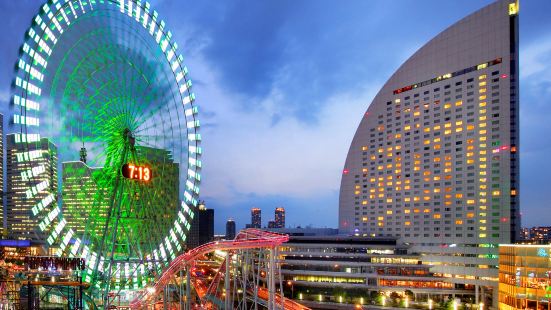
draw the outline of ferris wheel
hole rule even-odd
[[[12,154],[21,173],[20,180],[26,201],[32,203],[32,219],[37,222],[37,232],[56,255],[86,258],[86,267],[82,278],[97,292],[106,293],[117,290],[142,288],[150,284],[162,269],[182,251],[198,199],[201,167],[201,154],[198,112],[187,69],[170,32],[149,3],[136,0],[50,0],[40,8],[25,36],[21,49],[14,80],[11,121],[15,148]]]

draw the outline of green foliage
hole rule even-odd
[[[404,294],[408,297],[410,301],[413,301],[415,297],[413,292],[410,290],[405,290]]]

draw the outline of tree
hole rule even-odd
[[[414,293],[410,290],[405,290],[404,294],[408,297],[410,301],[413,301],[415,296],[414,297]]]

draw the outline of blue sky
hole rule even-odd
[[[263,212],[263,223],[272,218],[275,207],[282,206],[287,209],[287,224],[337,227],[338,194],[342,169],[348,148],[362,115],[378,90],[396,69],[422,45],[454,22],[489,3],[491,1],[416,1],[410,0],[388,1],[328,1],[324,0],[236,1],[194,1],[158,0],[151,3],[173,32],[188,65],[200,106],[204,147],[202,197],[216,213],[216,233],[223,233],[226,218],[233,216],[239,229],[249,222],[250,207],[260,207]],[[545,0],[521,1],[520,30],[521,80],[521,204],[524,226],[551,225],[551,186],[549,181],[551,145],[551,86],[551,1]],[[0,38],[0,103],[6,107],[18,49],[27,28],[42,1],[23,0],[19,1],[0,0],[0,17],[6,30]]]

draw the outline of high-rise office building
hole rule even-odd
[[[57,148],[49,139],[44,138],[33,144],[21,143],[19,134],[8,134],[6,138],[7,144],[7,189],[6,193],[7,225],[9,238],[42,241],[46,240],[46,234],[39,229],[39,212],[46,212],[57,207],[57,190],[58,186],[57,171]],[[37,158],[32,162],[34,166],[29,166],[28,157]],[[29,196],[29,189],[39,192],[32,197]]]
[[[207,209],[204,202],[200,202],[195,213],[195,216],[192,223],[189,235],[187,241],[187,245],[188,249],[194,248],[214,240],[214,209]]]
[[[275,228],[285,228],[285,209],[281,207],[279,207],[275,209]]]
[[[235,238],[236,234],[236,225],[233,219],[232,220],[231,218],[227,220],[226,225],[226,234],[225,239],[228,240],[232,240]]]
[[[82,236],[86,229],[86,225],[90,221],[83,221],[83,219],[89,218],[89,214],[93,208],[102,213],[104,218],[107,217],[108,203],[108,195],[102,197],[104,201],[103,206],[98,209],[96,205],[101,196],[97,192],[98,188],[97,181],[94,176],[101,172],[101,168],[91,168],[81,161],[62,162],[62,188],[63,210],[64,217],[70,227],[74,229],[78,236]],[[94,227],[95,234],[102,233],[103,229],[99,227]]]
[[[423,260],[433,264],[433,272],[444,276],[457,285],[473,285],[477,290],[481,286],[497,286],[497,244],[514,242],[519,236],[520,227],[519,206],[519,98],[518,65],[518,3],[511,0],[499,0],[462,19],[432,39],[405,62],[390,78],[376,96],[364,115],[351,144],[343,171],[339,204],[339,229],[344,232],[364,236],[395,236],[412,245],[412,251],[424,253]]]
[[[261,209],[257,208],[252,208],[251,211],[251,227],[254,228],[261,228]]]

